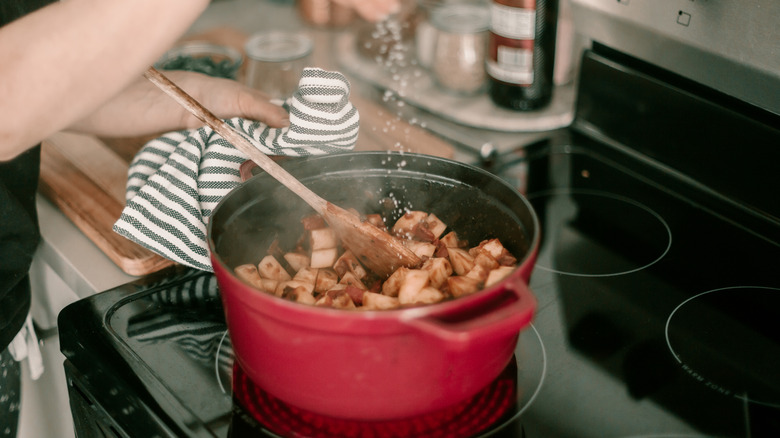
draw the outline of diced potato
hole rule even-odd
[[[478,246],[474,248],[475,252],[485,252],[492,256],[498,263],[504,266],[510,266],[516,264],[517,262],[516,258],[509,252],[497,238],[483,240]]]
[[[501,281],[514,271],[517,268],[514,266],[501,266],[497,268],[490,271],[486,280],[485,281],[485,287],[491,286]]]
[[[400,304],[399,300],[395,297],[392,297],[381,294],[365,291],[362,300],[363,304],[362,306],[363,310],[386,310],[398,308]]]
[[[286,287],[283,291],[281,297],[288,300],[297,302],[299,303],[313,305],[317,301],[310,290],[303,286],[297,286],[295,287]]]
[[[310,265],[310,257],[304,253],[296,252],[289,252],[284,254],[284,258],[293,270],[297,272],[301,269]]]
[[[484,252],[480,252],[474,257],[474,261],[475,265],[479,265],[483,267],[488,270],[496,269],[499,265],[495,258],[488,254]]]
[[[448,249],[449,259],[454,272],[458,275],[464,275],[472,269],[474,265],[474,259],[467,250],[455,247],[449,247]]]
[[[447,225],[442,221],[434,214],[430,213],[425,220],[427,227],[431,232],[436,239],[440,238],[441,236],[447,228]]]
[[[322,249],[337,248],[339,242],[335,231],[331,228],[321,228],[317,229],[309,230],[309,246],[312,251],[316,251]]]
[[[266,279],[264,278],[262,279],[261,280],[262,290],[267,292],[273,294],[278,286],[279,282],[279,280]]]
[[[349,294],[343,289],[336,289],[329,291],[321,298],[317,301],[317,305],[323,305],[330,307],[344,309],[354,309],[356,307]]]
[[[287,294],[296,289],[307,292],[310,294],[313,292],[313,284],[308,283],[295,280],[290,280],[286,281],[283,281],[278,284],[274,292],[276,296],[284,297]]]
[[[315,268],[331,268],[337,259],[338,257],[338,248],[328,248],[327,249],[323,249],[312,251],[311,256],[310,267]]]
[[[244,264],[234,268],[234,272],[238,278],[247,283],[257,288],[261,288],[261,283],[262,279],[258,271],[257,266],[250,264]]]
[[[444,243],[446,247],[451,248],[461,248],[465,246],[463,242],[459,238],[455,231],[451,231],[439,239],[439,241]]]
[[[381,291],[383,295],[393,297],[397,297],[402,283],[409,269],[405,267],[400,267],[388,277],[382,285]]]
[[[407,237],[412,234],[417,224],[427,219],[428,213],[421,211],[410,211],[401,216],[392,227],[392,233],[398,236]]]
[[[267,255],[262,259],[258,265],[258,271],[261,277],[279,281],[286,281],[292,278],[275,257],[271,255]]]
[[[455,298],[457,298],[479,291],[481,288],[482,283],[473,278],[462,276],[452,276],[447,280],[449,293]]]
[[[353,286],[361,289],[362,290],[368,290],[364,283],[351,272],[346,272],[341,278],[339,282],[340,284],[344,284],[349,286]]]
[[[337,259],[338,260],[334,263],[333,268],[339,276],[343,276],[347,272],[353,273],[358,279],[362,279],[367,275],[367,271],[365,269],[351,251],[347,250]]]
[[[437,303],[442,301],[446,298],[444,294],[439,289],[432,287],[428,286],[419,291],[419,293],[415,297],[415,301],[411,304],[432,304]]]
[[[337,284],[339,280],[338,276],[336,272],[329,268],[324,268],[320,269],[317,269],[317,275],[314,285],[315,283],[314,291],[319,293],[323,293],[330,289]]]
[[[300,281],[314,285],[315,285],[319,270],[317,268],[305,267],[300,270],[293,276],[293,280]]]
[[[428,271],[410,269],[406,274],[400,287],[398,294],[398,298],[401,304],[411,304],[417,301],[417,296],[423,288],[429,285],[429,275]]]
[[[452,266],[448,259],[442,258],[432,258],[425,261],[420,269],[428,271],[429,275],[429,283],[431,287],[440,288],[452,274],[453,272]]]
[[[413,240],[403,240],[402,243],[419,257],[423,259],[429,258],[433,256],[436,250],[436,246],[432,243],[424,242]]]
[[[465,275],[465,277],[472,278],[479,281],[479,282],[484,283],[488,276],[490,270],[481,265],[475,264],[473,268]]]

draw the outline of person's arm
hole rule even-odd
[[[158,133],[185,128],[198,128],[204,124],[140,74],[137,80],[115,97],[84,118],[70,125],[67,130],[111,137],[135,136]],[[271,103],[268,96],[262,92],[242,84],[234,80],[211,77],[200,73],[181,71],[162,71],[163,74],[220,118],[242,117],[263,122],[273,127],[283,127],[289,125],[289,114],[281,106]]]
[[[0,28],[0,95],[0,161],[10,159],[57,131],[65,129],[90,114],[130,84],[187,30],[208,5],[208,0],[67,0],[52,4]]]

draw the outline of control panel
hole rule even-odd
[[[718,0],[571,0],[575,29],[586,37],[664,68],[780,115],[780,15],[780,0],[758,0],[742,1]]]

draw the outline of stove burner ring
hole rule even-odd
[[[776,371],[780,364],[780,337],[774,334],[774,318],[761,312],[776,313],[780,300],[780,288],[757,286],[735,286],[715,289],[697,294],[680,303],[668,316],[665,327],[665,335],[667,346],[674,358],[687,374],[718,393],[727,396],[732,396],[745,402],[780,409],[780,379],[776,377]]]
[[[509,376],[502,374],[502,378],[514,380],[516,387],[514,391],[516,400],[505,411],[502,417],[498,417],[486,429],[479,432],[478,437],[486,437],[499,430],[503,429],[516,420],[533,404],[545,382],[547,366],[547,356],[543,341],[536,327],[532,324],[527,329],[521,332],[519,341],[515,351],[514,366],[515,376]],[[225,359],[220,362],[220,358],[232,357],[232,350],[228,333],[226,329],[218,345],[215,362],[215,372],[217,381],[223,392],[228,395],[232,395],[233,389],[231,381],[226,382],[224,377]],[[264,432],[272,436],[279,436],[263,427]],[[517,366],[516,360],[522,360],[522,366]],[[230,366],[232,374],[237,365]],[[239,377],[231,375],[228,379]]]
[[[583,189],[551,189],[528,194],[527,198],[539,212],[545,212],[548,223],[543,223],[541,228],[551,234],[543,237],[543,244],[535,268],[557,274],[584,277],[609,277],[629,274],[646,269],[664,258],[671,248],[672,242],[671,228],[661,215],[645,205],[627,197],[603,191]],[[564,249],[568,246],[570,238],[577,238],[579,243],[589,244],[586,239],[575,236],[575,232],[579,234],[589,233],[602,237],[602,241],[620,242],[625,250],[621,253],[629,253],[634,257],[641,257],[641,260],[631,261],[616,258],[603,248],[593,247],[593,251],[579,249],[576,254],[568,256],[577,266],[554,266],[553,259],[560,264],[566,264],[565,257],[552,254],[554,245],[544,245],[544,239],[555,243],[558,239],[566,243],[561,245]],[[614,227],[628,224],[633,227],[641,225],[644,241],[639,242],[639,237],[623,233],[620,240],[610,233],[619,231]],[[580,256],[584,251],[598,255],[585,260]],[[605,218],[620,217],[614,223],[606,224]],[[541,207],[537,206],[540,201],[546,203]],[[607,266],[592,266],[595,263]],[[574,231],[576,227],[584,232]],[[582,264],[590,263],[591,267]]]
[[[214,368],[217,382],[223,394],[231,395],[232,390],[229,385],[227,385],[227,389],[231,389],[231,393],[227,390],[222,378],[222,367],[220,367],[220,358],[222,357],[223,345],[227,338],[229,343],[228,334],[228,330],[225,330],[219,342],[217,347],[217,351],[215,355],[215,364]]]

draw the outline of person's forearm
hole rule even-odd
[[[208,5],[208,0],[64,0],[0,28],[0,99],[0,160],[10,159],[53,133],[65,128],[90,113],[133,81],[183,34]]]

